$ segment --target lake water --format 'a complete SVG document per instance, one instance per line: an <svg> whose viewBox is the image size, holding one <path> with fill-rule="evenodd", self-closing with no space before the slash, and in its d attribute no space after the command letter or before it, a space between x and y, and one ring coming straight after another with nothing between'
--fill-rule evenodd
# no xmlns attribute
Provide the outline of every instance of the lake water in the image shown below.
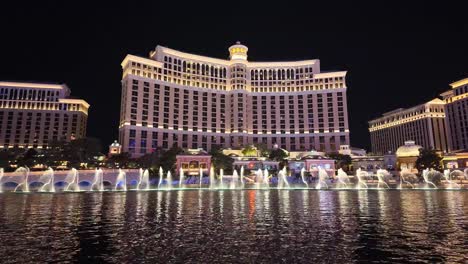
<svg viewBox="0 0 468 264"><path fill-rule="evenodd" d="M123 263L127 262L176 263L329 263L376 262L382 263L421 262L431 262L468 263L468 191L377 191L245 190L241 191L177 191L38 194L0 194L0 255L2 263L55 262L96 262Z"/></svg>

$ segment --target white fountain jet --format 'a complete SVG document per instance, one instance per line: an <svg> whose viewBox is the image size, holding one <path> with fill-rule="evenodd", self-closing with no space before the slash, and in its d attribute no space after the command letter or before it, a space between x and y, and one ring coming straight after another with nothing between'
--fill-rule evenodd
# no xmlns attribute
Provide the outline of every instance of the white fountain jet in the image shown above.
<svg viewBox="0 0 468 264"><path fill-rule="evenodd" d="M182 166L179 170L179 188L182 188L184 183L184 172L182 168Z"/></svg>
<svg viewBox="0 0 468 264"><path fill-rule="evenodd" d="M3 188L2 179L4 175L4 169L2 168L0 168L0 193L4 192L3 191Z"/></svg>
<svg viewBox="0 0 468 264"><path fill-rule="evenodd" d="M172 185L173 182L171 172L169 171L167 172L166 181L166 188L168 189L172 189L173 186Z"/></svg>
<svg viewBox="0 0 468 264"><path fill-rule="evenodd" d="M149 190L150 188L149 177L149 173L148 169L142 170L144 169L140 169L139 180L137 184L137 190ZM160 176L161 178L161 173Z"/></svg>
<svg viewBox="0 0 468 264"><path fill-rule="evenodd" d="M269 176L270 178L268 170L265 168L263 171L263 183L267 185L268 187L269 183Z"/></svg>
<svg viewBox="0 0 468 264"><path fill-rule="evenodd" d="M39 192L55 192L54 179L54 173L53 169L49 167L43 174L39 179L40 182L44 183L40 189L39 188Z"/></svg>
<svg viewBox="0 0 468 264"><path fill-rule="evenodd" d="M200 168L199 173L199 178L200 176L199 183L199 187L201 190L202 186L203 174L203 170L204 169Z"/></svg>
<svg viewBox="0 0 468 264"><path fill-rule="evenodd" d="M240 173L240 177L241 187L244 188L244 166L241 166Z"/></svg>
<svg viewBox="0 0 468 264"><path fill-rule="evenodd" d="M120 169L119 170L116 180L115 184L114 189L116 192L119 188L120 183L122 185L120 189L123 191L127 191L126 172Z"/></svg>
<svg viewBox="0 0 468 264"><path fill-rule="evenodd" d="M430 173L433 173L433 170L430 171L428 167L427 169L424 169L422 173L423 178L425 182L428 186L432 186L431 185L436 189L439 188L429 179Z"/></svg>
<svg viewBox="0 0 468 264"><path fill-rule="evenodd" d="M287 179L287 176L286 167L282 167L284 168L278 172L278 183L277 188L280 189L289 188L289 183Z"/></svg>
<svg viewBox="0 0 468 264"><path fill-rule="evenodd" d="M381 185L383 185L388 189L390 188L386 181L385 180L385 176L386 178L389 174L387 170L382 169L378 169L376 173L378 180L377 188L381 188Z"/></svg>
<svg viewBox="0 0 468 264"><path fill-rule="evenodd" d="M211 189L215 189L216 185L215 184L215 173L214 168L215 167L211 166L209 176L209 188Z"/></svg>
<svg viewBox="0 0 468 264"><path fill-rule="evenodd" d="M233 176L232 174L231 180L229 185L229 189L235 189L236 187L237 182L239 178L237 171L237 170L234 169L233 172Z"/></svg>
<svg viewBox="0 0 468 264"><path fill-rule="evenodd" d="M224 170L222 169L220 169L219 182L219 188L222 189L224 188L224 180L223 182L224 174Z"/></svg>
<svg viewBox="0 0 468 264"><path fill-rule="evenodd" d="M160 188L163 181L164 174L163 171L162 167L159 167L159 176L158 189Z"/></svg>
<svg viewBox="0 0 468 264"><path fill-rule="evenodd" d="M306 171L304 167L303 167L300 172L301 177L302 181L306 187L306 188L310 188L309 187L308 183L305 177L305 173Z"/></svg>
<svg viewBox="0 0 468 264"><path fill-rule="evenodd" d="M104 191L103 176L103 172L101 168L95 170L94 180L91 186L90 190L92 190L96 189L99 191Z"/></svg>
<svg viewBox="0 0 468 264"><path fill-rule="evenodd" d="M398 189L402 189L403 187L403 183L408 185L412 187L413 189L415 188L413 184L410 182L406 180L405 175L407 175L411 174L408 168L403 168L400 173L400 185Z"/></svg>
<svg viewBox="0 0 468 264"><path fill-rule="evenodd" d="M451 180L451 176L450 169L446 169L445 171L444 169L444 174L443 174L445 179L449 186L447 189L460 189L461 187L460 185L456 183Z"/></svg>
<svg viewBox="0 0 468 264"><path fill-rule="evenodd" d="M368 189L368 186L366 182L363 178L366 177L367 179L368 173L365 171L361 170L361 168L358 168L356 171L356 177L358 181L357 189L362 189L363 186L365 188L363 189Z"/></svg>
<svg viewBox="0 0 468 264"><path fill-rule="evenodd" d="M324 168L319 167L318 172L318 183L316 185L316 189L328 189L328 184L326 182L329 177L328 174Z"/></svg>
<svg viewBox="0 0 468 264"><path fill-rule="evenodd" d="M65 179L65 182L67 182L67 185L64 190L66 191L70 191L73 189L78 192L80 191L79 181L79 177L78 170L77 170L74 168L72 168L68 173Z"/></svg>
<svg viewBox="0 0 468 264"><path fill-rule="evenodd" d="M263 173L261 169L258 169L255 173L255 182L258 183L263 183L264 179L263 177Z"/></svg>
<svg viewBox="0 0 468 264"><path fill-rule="evenodd" d="M20 174L23 178L23 182L17 185L13 192L15 192L21 187L22 192L29 192L29 180L28 182L29 177L29 173L30 171L28 167L21 167L15 170L15 174Z"/></svg>
<svg viewBox="0 0 468 264"><path fill-rule="evenodd" d="M348 188L348 187L350 183L349 177L345 171L341 168L339 168L337 174L337 180L338 180L337 184L337 188L343 189Z"/></svg>

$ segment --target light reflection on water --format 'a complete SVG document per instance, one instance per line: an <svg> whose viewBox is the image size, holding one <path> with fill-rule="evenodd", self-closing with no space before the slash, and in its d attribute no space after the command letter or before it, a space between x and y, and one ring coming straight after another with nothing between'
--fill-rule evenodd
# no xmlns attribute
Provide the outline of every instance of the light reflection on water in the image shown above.
<svg viewBox="0 0 468 264"><path fill-rule="evenodd" d="M242 191L192 191L93 193L35 194L0 194L0 254L3 263L26 262L144 262L161 262L210 263L215 262L246 263L297 262L394 262L468 262L468 192L460 191L370 191L246 190Z"/></svg>

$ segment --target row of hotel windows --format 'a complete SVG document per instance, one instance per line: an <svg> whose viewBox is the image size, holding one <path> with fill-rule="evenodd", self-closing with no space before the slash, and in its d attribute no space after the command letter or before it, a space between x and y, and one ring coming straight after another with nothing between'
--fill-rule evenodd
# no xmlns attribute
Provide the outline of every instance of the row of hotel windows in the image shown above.
<svg viewBox="0 0 468 264"><path fill-rule="evenodd" d="M324 84L323 82L334 78L326 78L324 79L309 79L293 82L281 81L256 81L252 82L252 92L286 92L299 91L320 90L338 88L345 88L343 79L339 82ZM180 85L204 88L216 89L226 91L227 89L227 84L226 80L219 80L215 78L200 78L196 76L185 75L181 76L180 73L165 72L164 75L132 69L131 72L134 75L175 83ZM246 79L235 79L231 84L231 89L244 89L247 83ZM169 77L174 76L183 77L183 79Z"/></svg>
<svg viewBox="0 0 468 264"><path fill-rule="evenodd" d="M464 131L468 131L468 112L465 110L468 109L468 99L466 99L447 105L447 117L450 122L449 123L451 134L452 144L454 149L464 149L468 148L468 138L466 137L467 133Z"/></svg>
<svg viewBox="0 0 468 264"><path fill-rule="evenodd" d="M169 146L169 139L171 136L172 142L178 142L180 136L182 140L182 148L195 148L199 147L199 137L201 141L202 148L207 149L208 142L213 144L218 143L222 145L226 144L226 137L222 137L187 134L178 134L162 133L162 138L158 139L158 132L149 132L144 130L140 131L139 139L139 143L137 146L137 131L133 129L129 130L128 148L130 153L135 153L135 148L139 148L141 153L149 153L160 147L166 150ZM306 141L306 137L278 137L270 139L283 146L284 146L289 138L290 146L290 150L294 150L305 149ZM347 144L346 140L346 136L330 136L329 141L332 149L335 149L335 146ZM254 137L252 140L254 144L261 143L267 144L269 138L263 137ZM317 149L325 149L325 136L318 136L319 146ZM237 139L240 144L243 145L245 137L238 137ZM315 144L315 137L308 137L311 145ZM232 143L235 139L234 136L230 136L230 140ZM191 145L189 145L189 141L192 141ZM160 145L158 144L162 141Z"/></svg>
<svg viewBox="0 0 468 264"><path fill-rule="evenodd" d="M455 96L457 96L463 94L468 93L468 85L464 85L466 86L457 87L455 90Z"/></svg>
<svg viewBox="0 0 468 264"><path fill-rule="evenodd" d="M167 56L164 56L164 68L166 69L173 70L185 73L196 74L206 76L225 78L227 77L227 68L223 66L206 64L198 62L190 62L180 59ZM312 76L313 70L312 66L302 66L304 67L285 68L251 69L250 73L253 80L291 80L295 79L308 78ZM235 64L232 70L235 71L241 69ZM243 68L246 67L242 64ZM245 70L241 70L242 73Z"/></svg>
<svg viewBox="0 0 468 264"><path fill-rule="evenodd" d="M58 101L59 97L59 91L53 91L49 89L35 89L19 88L16 87L12 88L0 88L0 100L4 99L11 100L24 100L45 101Z"/></svg>
<svg viewBox="0 0 468 264"><path fill-rule="evenodd" d="M164 105L163 112L165 128L169 125L170 110L168 106L173 105L173 119L177 126L179 115L179 88L174 88L175 93L173 97L174 101L170 103L170 88L165 85L164 92ZM328 111L329 123L334 123L333 112L338 112L339 120L339 126L344 127L343 93L339 92L337 95L337 102L333 103L332 93L327 94L328 102ZM184 126L188 126L188 117L189 113L193 115L194 120L198 120L198 92L194 91L192 107L193 111L189 111L188 90L184 90L183 113ZM274 119L278 113L281 115L281 124L285 123L284 117L286 113L285 106L285 97L289 99L289 104L294 106L294 96L279 96L279 111L275 114L276 105L269 105L270 118ZM253 111L254 117L266 119L266 96L253 96ZM134 86L132 86L131 123L136 124L138 107L138 91L137 80L134 80ZM144 82L143 107L141 108L142 120L148 120L149 98L149 83ZM217 98L212 98L212 127L215 128L217 121L220 121L221 128L224 128L224 117L223 113L220 120L218 120L216 104ZM231 103L231 109L235 109L236 106L240 118L238 124L238 129L242 128L243 108L242 94L238 94L239 100L235 105ZM203 101L202 114L203 117L201 121L208 122L208 93L204 92L202 94ZM323 113L322 94L317 94L318 122L323 123ZM297 114L300 122L303 118L303 102L306 95L298 95ZM309 111L309 119L313 119L313 109L312 94L307 95ZM159 107L154 106L153 126L157 127L159 120ZM261 98L262 102L262 117L258 114L257 109L260 110L257 106L257 100ZM159 101L160 86L156 84L154 100ZM218 105L221 109L225 109L225 95L223 94ZM290 123L294 124L295 110L289 110ZM193 122L193 128L196 132L198 126L197 121ZM231 112L231 123L234 123L233 112ZM335 103L339 107L336 109L332 108ZM207 124L203 122L202 126L206 128ZM275 95L268 98L275 100ZM147 126L147 122L144 122L143 126ZM231 94L231 98L235 97Z"/></svg>
<svg viewBox="0 0 468 264"><path fill-rule="evenodd" d="M420 109L416 111L407 112L401 113L394 115L389 116L384 118L378 122L374 123L370 126L373 127L378 126L393 122L399 121L408 118L415 117L422 114L426 113L426 111L429 111L429 113L444 113L444 109L443 105L441 106L430 106L429 108L423 107Z"/></svg>
<svg viewBox="0 0 468 264"><path fill-rule="evenodd" d="M16 119L14 113L15 112L0 112L0 135L4 134L0 138L4 138L4 143L10 143L10 141L16 144L20 143L25 144L29 144L30 140L35 144L40 141L45 142L50 139L56 140L62 138L66 138L70 133L73 137L77 129L78 121L78 116L76 115L70 116L66 115L61 118L59 114L52 115L51 113L37 113L34 115L30 113L17 112ZM84 121L82 121L81 130L83 130L83 126L85 126ZM42 141L40 135L42 131ZM80 134L85 133L81 131Z"/></svg>

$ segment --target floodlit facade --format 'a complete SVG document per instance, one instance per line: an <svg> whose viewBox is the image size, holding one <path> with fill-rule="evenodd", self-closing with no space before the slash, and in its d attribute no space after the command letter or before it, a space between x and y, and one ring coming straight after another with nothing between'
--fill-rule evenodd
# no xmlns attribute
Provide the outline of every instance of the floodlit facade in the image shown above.
<svg viewBox="0 0 468 264"><path fill-rule="evenodd" d="M202 148L209 151L214 144L229 148L237 148L249 144L264 143L271 149L275 143L287 150L306 150L337 151L340 145L349 144L349 132L346 93L345 71L329 72L321 72L319 60L310 60L286 62L252 62L247 60L247 47L238 43L229 48L229 60L218 59L186 53L160 46L150 53L149 58L127 55L121 64L123 69L119 140L123 147L122 151L138 156L153 152L157 148L168 149L174 144L184 148Z"/></svg>
<svg viewBox="0 0 468 264"><path fill-rule="evenodd" d="M436 98L426 103L406 109L401 108L384 114L382 117L369 121L369 129L371 138L372 152L381 155L391 152L395 152L401 145L404 145L405 141L411 140L425 148L430 148L444 152L448 152L448 146L445 123L445 101Z"/></svg>
<svg viewBox="0 0 468 264"><path fill-rule="evenodd" d="M86 130L89 104L83 100L69 98L70 90L65 84L55 84L12 82L0 82L0 148L43 148L47 147L48 143L53 140L70 140L86 136Z"/></svg>
<svg viewBox="0 0 468 264"><path fill-rule="evenodd" d="M449 136L448 139L451 151L468 150L468 78L466 78L450 84L452 89L441 94L446 103L445 106L447 131Z"/></svg>

